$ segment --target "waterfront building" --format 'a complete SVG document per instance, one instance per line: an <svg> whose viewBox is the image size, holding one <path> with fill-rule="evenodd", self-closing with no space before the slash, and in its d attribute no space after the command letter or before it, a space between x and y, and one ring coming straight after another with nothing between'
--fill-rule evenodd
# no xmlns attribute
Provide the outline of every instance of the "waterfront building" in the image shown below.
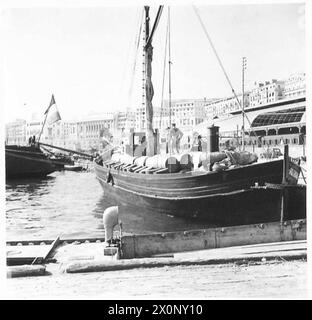
<svg viewBox="0 0 312 320"><path fill-rule="evenodd" d="M135 119L135 127L137 132L145 131L146 129L146 110L145 105L143 105L141 106L136 108Z"/></svg>
<svg viewBox="0 0 312 320"><path fill-rule="evenodd" d="M5 142L6 144L15 145L25 145L28 143L28 139L26 135L26 120L21 119L17 119L17 120L6 124L5 127Z"/></svg>
<svg viewBox="0 0 312 320"><path fill-rule="evenodd" d="M89 116L83 120L77 121L76 125L77 135L76 149L83 150L102 149L103 145L103 137L108 138L111 136L114 129L114 115L111 113L106 113L104 114L96 114Z"/></svg>
<svg viewBox="0 0 312 320"><path fill-rule="evenodd" d="M169 127L170 123L174 123L182 130L190 130L193 126L198 124L205 120L205 104L207 104L209 100L205 99L176 99L171 101L171 108L169 108L169 101L164 99L162 107L153 107L153 127L156 129L163 129ZM145 111L145 107L140 107L136 109L136 131L145 131L146 118Z"/></svg>
<svg viewBox="0 0 312 320"><path fill-rule="evenodd" d="M260 105L264 105L270 103L283 99L285 97L284 95L285 81L281 81L274 79L273 78L272 82L267 81L264 83L260 83L255 86L256 87L251 90L249 97L249 101L250 100L249 104L251 108L256 107Z"/></svg>
<svg viewBox="0 0 312 320"><path fill-rule="evenodd" d="M155 107L153 111L153 127L156 129L161 129L166 128L170 126L169 107L163 103L164 106L162 107Z"/></svg>
<svg viewBox="0 0 312 320"><path fill-rule="evenodd" d="M292 74L285 82L285 87L284 92L285 98L292 98L300 96L305 96L306 92L305 73L295 73L297 74Z"/></svg>
<svg viewBox="0 0 312 320"><path fill-rule="evenodd" d="M242 106L242 94L238 95L237 96L237 100L236 97L230 97L219 99L214 99L209 102L205 104L205 118L208 119L218 118L223 117L233 112L241 110ZM249 108L250 104L249 95L251 94L247 91L244 95L244 107L245 109Z"/></svg>
<svg viewBox="0 0 312 320"><path fill-rule="evenodd" d="M123 131L129 132L131 130L129 129L134 129L136 126L136 112L129 109L126 111L120 111L115 113L114 116L114 133L118 134L119 133Z"/></svg>
<svg viewBox="0 0 312 320"><path fill-rule="evenodd" d="M170 121L182 130L187 131L191 129L194 126L204 121L205 117L205 106L208 100L204 98L205 99L176 99L171 101L171 108L169 108L169 100L164 100L162 108L158 108L154 115L154 127L159 129L162 128L166 128L170 126Z"/></svg>
<svg viewBox="0 0 312 320"><path fill-rule="evenodd" d="M290 148L290 154L295 157L305 155L306 131L306 97L297 97L277 101L257 106L253 108L249 108L245 110L245 145L247 150L252 151L258 151L259 154L266 148L281 147L285 144L288 144ZM220 146L232 145L241 149L242 143L242 132L243 118L241 110L222 118L208 119L193 130L203 136L207 135L207 127L214 125L219 127Z"/></svg>
<svg viewBox="0 0 312 320"><path fill-rule="evenodd" d="M32 136L35 136L37 140L42 129L44 120L44 117L39 115L39 113L34 113L31 115L31 119L28 121L26 121L26 135L27 139ZM42 135L43 137L45 134L45 132L43 132ZM42 142L42 137L40 139Z"/></svg>
<svg viewBox="0 0 312 320"><path fill-rule="evenodd" d="M50 125L46 125L44 131L40 140L45 143L47 143L56 146L75 150L77 142L77 124L74 122L69 122L61 120Z"/></svg>

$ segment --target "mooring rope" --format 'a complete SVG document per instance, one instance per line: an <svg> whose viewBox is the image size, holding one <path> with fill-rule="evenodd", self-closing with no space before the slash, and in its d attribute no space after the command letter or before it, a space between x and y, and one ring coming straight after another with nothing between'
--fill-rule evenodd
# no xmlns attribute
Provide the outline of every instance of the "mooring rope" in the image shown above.
<svg viewBox="0 0 312 320"><path fill-rule="evenodd" d="M228 82L230 86L236 100L241 109L243 116L245 116L250 126L250 128L254 133L257 138L258 138L257 134L256 133L251 126L251 123L246 113L242 108L242 106L239 100L232 84L227 73L219 56L212 41L204 24L200 16L197 8L193 4L193 8L196 15L205 34L212 48L215 55Z"/></svg>
<svg viewBox="0 0 312 320"><path fill-rule="evenodd" d="M164 87L166 70L166 66L167 50L168 34L169 28L169 24L167 19L166 35L165 44L164 56L163 73L162 86L161 103L160 121L160 128L161 130L161 125L162 119L163 111L164 99L163 101L164 93Z"/></svg>

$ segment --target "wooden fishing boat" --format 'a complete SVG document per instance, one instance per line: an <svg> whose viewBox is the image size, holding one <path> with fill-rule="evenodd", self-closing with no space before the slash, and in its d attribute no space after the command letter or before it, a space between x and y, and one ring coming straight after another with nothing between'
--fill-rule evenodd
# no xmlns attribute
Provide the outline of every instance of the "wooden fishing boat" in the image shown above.
<svg viewBox="0 0 312 320"><path fill-rule="evenodd" d="M7 145L5 147L5 157L6 175L6 179L16 178L35 177L44 177L49 174L55 171L55 167L52 162L47 155L43 153L41 148L35 145L29 146Z"/></svg>
<svg viewBox="0 0 312 320"><path fill-rule="evenodd" d="M204 218L214 223L225 219L219 215L226 210L227 203L239 202L238 199L242 199L243 195L250 193L250 187L256 183L263 184L266 182L279 183L282 181L283 171L283 160L275 160L275 161L259 164L253 164L220 172L193 172L154 174L137 173L110 168L109 165L100 165L95 163L94 168L98 179L106 195L117 202L127 205L136 205L157 212L183 217L193 217Z"/></svg>
<svg viewBox="0 0 312 320"><path fill-rule="evenodd" d="M60 169L61 164L57 161L52 160L49 152L44 153L40 147L40 138L47 120L49 120L50 125L60 120L61 118L57 109L54 97L53 95L49 106L45 112L45 117L38 139L36 139L35 135L31 138L29 140L30 145L26 146L12 145L5 145L6 167L6 179L17 178L23 178L28 177L32 178L43 177L55 171Z"/></svg>
<svg viewBox="0 0 312 320"><path fill-rule="evenodd" d="M151 34L149 32L149 22L148 7L145 7L145 34L146 42L144 48L146 71L145 91L146 103L146 157L142 157L142 164L135 163L136 160L128 157L127 161L118 160L96 159L94 165L96 175L106 195L117 204L137 206L144 210L159 213L163 213L179 217L204 219L214 224L224 225L271 221L279 220L279 210L280 200L275 192L268 192L264 189L256 189L251 186L269 183L282 183L286 176L290 179L292 183L296 183L298 176L298 168L293 167L287 159L293 171L290 175L283 159L237 166L233 166L227 170L215 171L208 170L204 171L194 171L190 168L183 170L170 170L168 164L163 162L161 166L146 165L146 158L155 156L155 141L158 142L152 127L152 119L153 115L152 108L153 89L151 81L152 40L162 9L160 5ZM209 152L219 151L218 134L215 134Z"/></svg>

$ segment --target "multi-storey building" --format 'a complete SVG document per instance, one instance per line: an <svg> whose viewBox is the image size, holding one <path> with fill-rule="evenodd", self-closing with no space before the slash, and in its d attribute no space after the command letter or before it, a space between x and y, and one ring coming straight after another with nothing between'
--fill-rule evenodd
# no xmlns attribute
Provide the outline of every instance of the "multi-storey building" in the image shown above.
<svg viewBox="0 0 312 320"><path fill-rule="evenodd" d="M16 121L8 123L5 127L6 131L6 144L11 144L24 145L28 142L26 134L26 120L21 119L17 119Z"/></svg>
<svg viewBox="0 0 312 320"><path fill-rule="evenodd" d="M101 114L89 116L87 119L77 122L77 139L76 148L79 149L86 150L101 148L102 142L102 138L111 135L114 128L114 116L111 112L106 114Z"/></svg>
<svg viewBox="0 0 312 320"><path fill-rule="evenodd" d="M298 73L296 74L292 74L285 82L285 87L284 92L285 98L292 98L298 96L304 96L306 92L305 73Z"/></svg>
<svg viewBox="0 0 312 320"><path fill-rule="evenodd" d="M177 127L181 129L186 131L190 129L194 126L204 121L205 117L205 106L209 100L203 99L180 99L176 100L171 100L171 107L169 107L169 101L165 100L162 108L155 109L154 114L154 128L162 129L167 128L170 124L175 123Z"/></svg>
<svg viewBox="0 0 312 320"><path fill-rule="evenodd" d="M144 131L146 128L146 110L145 105L143 105L141 106L136 108L135 121L135 125L136 131Z"/></svg>
<svg viewBox="0 0 312 320"><path fill-rule="evenodd" d="M163 103L163 107L160 107L154 108L153 113L153 128L157 129L168 128L166 127L170 126L169 107Z"/></svg>
<svg viewBox="0 0 312 320"><path fill-rule="evenodd" d="M215 99L205 104L205 118L208 119L212 119L218 117L218 118L236 111L241 110L242 106L242 94L241 94L236 97L231 97L220 99ZM246 92L244 95L244 108L249 108L250 104L249 101L249 97L250 93Z"/></svg>
<svg viewBox="0 0 312 320"><path fill-rule="evenodd" d="M65 148L72 149L76 149L77 137L77 124L74 122L67 122L62 120L47 126L42 136L41 141L49 144Z"/></svg>
<svg viewBox="0 0 312 320"><path fill-rule="evenodd" d="M42 118L45 118L38 113L33 113L30 118L30 120L26 120L26 135L27 141L28 143L28 138L34 136L38 139L41 132L41 134L40 141L46 140L44 138L44 137L46 134L47 126L45 126L43 131L42 133L41 131L43 127L44 119Z"/></svg>
<svg viewBox="0 0 312 320"><path fill-rule="evenodd" d="M136 112L131 110L126 110L128 111L120 111L115 114L114 115L114 131L115 133L119 133L122 131L128 131L133 128L133 129L136 128Z"/></svg>
<svg viewBox="0 0 312 320"><path fill-rule="evenodd" d="M244 92L244 109L254 108L259 106L268 104L273 103L284 98L285 97L284 93L285 83L284 81L280 81L273 79L272 82L267 81L264 83L260 83L254 88L250 91ZM236 97L229 97L217 100L207 103L205 108L206 112L206 118L211 119L218 117L228 116L229 114L234 113L242 109L242 94L240 94Z"/></svg>
<svg viewBox="0 0 312 320"><path fill-rule="evenodd" d="M256 87L251 90L249 97L250 103L250 107L256 107L260 105L264 105L270 103L280 100L284 98L284 95L285 81L279 81L273 78L272 82L267 81L263 84L264 83L259 83Z"/></svg>
<svg viewBox="0 0 312 320"><path fill-rule="evenodd" d="M153 127L158 129L162 129L170 126L170 123L174 123L181 129L187 130L193 126L199 124L204 120L205 116L205 105L210 100L204 99L177 99L171 101L171 107L169 107L169 101L164 99L162 107L153 107ZM136 131L144 131L146 128L146 112L145 107L141 107L136 109Z"/></svg>

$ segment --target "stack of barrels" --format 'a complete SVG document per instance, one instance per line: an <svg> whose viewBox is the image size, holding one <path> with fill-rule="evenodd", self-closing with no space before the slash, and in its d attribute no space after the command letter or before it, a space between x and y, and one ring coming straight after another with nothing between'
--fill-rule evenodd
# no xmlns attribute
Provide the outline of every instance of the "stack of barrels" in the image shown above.
<svg viewBox="0 0 312 320"><path fill-rule="evenodd" d="M209 168L209 164L221 161L228 156L223 152L191 152L175 155L163 154L155 155L151 157L145 156L137 157L133 157L129 155L117 153L112 155L112 160L116 162L122 163L126 165L129 164L134 164L139 167L155 168L164 169L168 169L168 173L176 173L182 171L190 171L197 167L204 166L204 168Z"/></svg>

